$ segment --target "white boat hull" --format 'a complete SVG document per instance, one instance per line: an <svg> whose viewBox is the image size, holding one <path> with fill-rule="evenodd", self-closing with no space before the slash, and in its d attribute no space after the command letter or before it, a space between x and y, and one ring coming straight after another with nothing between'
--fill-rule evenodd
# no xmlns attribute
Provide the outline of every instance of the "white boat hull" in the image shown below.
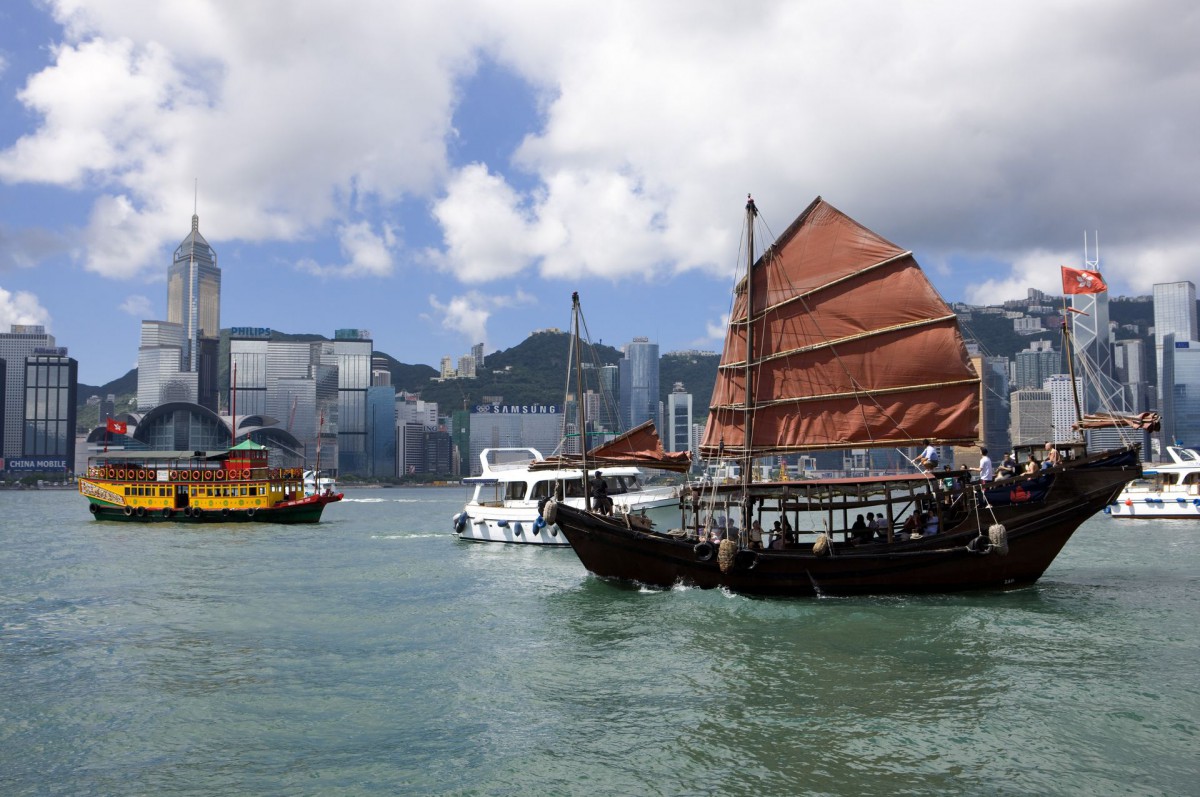
<svg viewBox="0 0 1200 797"><path fill-rule="evenodd" d="M466 541L567 547L569 543L554 524L547 525L540 517L536 504L522 502L522 506L491 506L468 503L462 512L452 519L457 536ZM622 501L623 496L614 496L614 514L645 514L661 527L678 523L678 499L674 488L657 488L638 493L632 501ZM583 508L583 499L566 499L564 503Z"/></svg>
<svg viewBox="0 0 1200 797"><path fill-rule="evenodd" d="M1167 448L1167 453L1172 461L1164 463L1144 466L1144 478L1130 483L1105 510L1113 518L1166 519L1200 519L1200 453L1193 449L1172 446Z"/></svg>

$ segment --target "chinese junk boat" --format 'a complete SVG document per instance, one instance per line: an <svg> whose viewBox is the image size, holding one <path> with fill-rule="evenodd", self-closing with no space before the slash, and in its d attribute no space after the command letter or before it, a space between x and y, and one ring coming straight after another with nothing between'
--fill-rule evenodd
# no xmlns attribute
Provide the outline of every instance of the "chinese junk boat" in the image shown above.
<svg viewBox="0 0 1200 797"><path fill-rule="evenodd" d="M754 257L754 200L746 204L748 276L739 280L700 454L739 464L740 483L693 485L680 501L680 528L645 528L564 504L546 505L546 522L556 522L587 569L598 576L666 588L678 583L750 594L807 596L833 594L939 592L1027 585L1038 579L1083 521L1106 506L1140 472L1135 445L1088 455L1080 445L1068 459L1030 476L1012 476L986 484L969 482L967 471L793 481L755 482L758 458L834 449L959 444L974 445L978 434L980 381L971 364L955 316L925 277L913 256L817 198L757 261ZM881 516L873 529L851 521L868 511Z"/></svg>
<svg viewBox="0 0 1200 797"><path fill-rule="evenodd" d="M342 500L342 493L304 496L303 469L270 469L267 449L251 441L245 441L226 451L206 452L117 451L90 456L87 475L79 479L79 492L89 499L89 509L96 519L129 521L318 523L327 504Z"/></svg>

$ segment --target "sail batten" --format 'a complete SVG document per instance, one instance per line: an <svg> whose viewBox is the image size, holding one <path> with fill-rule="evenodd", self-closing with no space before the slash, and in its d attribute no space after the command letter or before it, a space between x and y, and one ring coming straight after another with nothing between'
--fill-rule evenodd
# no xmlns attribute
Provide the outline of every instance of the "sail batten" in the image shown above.
<svg viewBox="0 0 1200 797"><path fill-rule="evenodd" d="M911 445L915 440L972 441L978 438L979 377L972 368L955 316L908 252L874 233L818 198L752 266L738 284L701 450L726 456L883 445ZM749 403L753 421L744 419Z"/></svg>
<svg viewBox="0 0 1200 797"><path fill-rule="evenodd" d="M757 358L750 366L759 365L773 360L797 355L823 348L830 348L861 339L883 335L892 332L936 324L956 321L956 317L952 314L947 316L904 323L885 328L875 329L834 340L816 343L803 347L776 352L766 357ZM747 364L743 362L720 363L717 369L730 369L745 368Z"/></svg>

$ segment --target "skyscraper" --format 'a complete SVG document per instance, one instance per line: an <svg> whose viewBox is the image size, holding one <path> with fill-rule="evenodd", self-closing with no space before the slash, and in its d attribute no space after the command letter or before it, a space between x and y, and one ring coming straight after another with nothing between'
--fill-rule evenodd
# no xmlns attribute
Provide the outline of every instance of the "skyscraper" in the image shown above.
<svg viewBox="0 0 1200 797"><path fill-rule="evenodd" d="M61 467L65 471L74 470L75 448L75 430L77 407L77 362L66 354L66 348L38 350L24 360L25 379L23 457L35 459L44 464L38 469L50 470Z"/></svg>
<svg viewBox="0 0 1200 797"><path fill-rule="evenodd" d="M672 392L667 397L666 417L667 416L664 445L666 451L674 452L691 451L692 447L693 406L692 395L685 390L683 383L675 381Z"/></svg>
<svg viewBox="0 0 1200 797"><path fill-rule="evenodd" d="M628 431L649 420L658 421L659 387L659 344L652 344L647 337L635 337L625 348L625 356L619 363L619 373L622 419L626 426L619 431Z"/></svg>
<svg viewBox="0 0 1200 797"><path fill-rule="evenodd" d="M1188 348L1189 343L1197 341L1198 334L1195 285L1189 281L1170 283L1160 283L1153 286L1155 336L1155 358L1158 380L1158 407L1162 420L1161 438L1170 446L1178 439L1175 427L1176 402L1174 393L1175 377L1172 354L1175 347Z"/></svg>
<svg viewBox="0 0 1200 797"><path fill-rule="evenodd" d="M161 404L176 400L197 403L197 373L182 370L183 354L186 342L182 325L176 323L148 320L143 320L141 326L141 337L138 354L138 371L137 398L139 411L145 412Z"/></svg>
<svg viewBox="0 0 1200 797"><path fill-rule="evenodd" d="M197 403L215 411L217 407L217 344L220 334L220 304L221 272L217 265L217 255L198 230L198 215L193 214L191 230L175 251L172 263L168 271L168 306L167 321L182 326L184 345L180 370L197 374Z"/></svg>
<svg viewBox="0 0 1200 797"><path fill-rule="evenodd" d="M0 359L6 362L6 373L4 387L3 426L3 457L21 456L24 443L23 425L25 416L25 359L40 349L57 348L54 337L46 333L44 325L19 325L13 324L8 333L0 333Z"/></svg>

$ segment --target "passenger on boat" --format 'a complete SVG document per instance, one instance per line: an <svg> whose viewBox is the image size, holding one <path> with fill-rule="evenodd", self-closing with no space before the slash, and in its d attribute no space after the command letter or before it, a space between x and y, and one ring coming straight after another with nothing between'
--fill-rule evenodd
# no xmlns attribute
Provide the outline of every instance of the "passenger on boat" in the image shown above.
<svg viewBox="0 0 1200 797"><path fill-rule="evenodd" d="M775 550L784 550L786 545L784 537L781 535L777 535L772 540L770 544L770 549Z"/></svg>
<svg viewBox="0 0 1200 797"><path fill-rule="evenodd" d="M923 527L923 523L922 514L920 509L915 509L911 515L907 518L901 530L897 535L897 539L902 541L912 538L920 538Z"/></svg>
<svg viewBox="0 0 1200 797"><path fill-rule="evenodd" d="M869 542L873 535L873 531L870 530L862 514L858 514L856 519L850 530L850 538L852 543L857 544Z"/></svg>
<svg viewBox="0 0 1200 797"><path fill-rule="evenodd" d="M791 527L786 515L781 516L782 529L782 533L787 543L792 544L798 543L798 534Z"/></svg>
<svg viewBox="0 0 1200 797"><path fill-rule="evenodd" d="M938 464L938 452L936 447L934 447L928 438L923 441L925 447L921 454L914 461L926 470L935 470Z"/></svg>
<svg viewBox="0 0 1200 797"><path fill-rule="evenodd" d="M887 541L888 535L888 524L883 512L876 516L872 513L868 513L868 526L873 530L876 537L881 541Z"/></svg>
<svg viewBox="0 0 1200 797"><path fill-rule="evenodd" d="M1017 464L1011 451L1005 453L1004 457L997 471L997 478L1003 479L1014 476L1017 468Z"/></svg>
<svg viewBox="0 0 1200 797"><path fill-rule="evenodd" d="M925 515L924 527L922 531L925 536L937 535L938 531L939 519L936 512L930 512Z"/></svg>
<svg viewBox="0 0 1200 797"><path fill-rule="evenodd" d="M762 550L763 532L760 522L756 519L752 524L749 531L749 535L750 545L753 550Z"/></svg>
<svg viewBox="0 0 1200 797"><path fill-rule="evenodd" d="M1034 455L1030 453L1026 462L1024 471L1025 475L1036 475L1040 468L1039 464Z"/></svg>
<svg viewBox="0 0 1200 797"><path fill-rule="evenodd" d="M610 515L612 511L612 501L608 496L608 489L607 484L602 475L601 471L597 470L593 478L589 483L592 499L593 508L597 512L604 515Z"/></svg>
<svg viewBox="0 0 1200 797"><path fill-rule="evenodd" d="M989 483L993 481L994 477L993 464L988 454L988 449L985 447L981 447L981 456L979 468L972 468L979 472L979 479L980 483Z"/></svg>
<svg viewBox="0 0 1200 797"><path fill-rule="evenodd" d="M1045 442L1046 456L1044 467L1053 467L1061 464L1061 455L1058 450L1050 441Z"/></svg>

